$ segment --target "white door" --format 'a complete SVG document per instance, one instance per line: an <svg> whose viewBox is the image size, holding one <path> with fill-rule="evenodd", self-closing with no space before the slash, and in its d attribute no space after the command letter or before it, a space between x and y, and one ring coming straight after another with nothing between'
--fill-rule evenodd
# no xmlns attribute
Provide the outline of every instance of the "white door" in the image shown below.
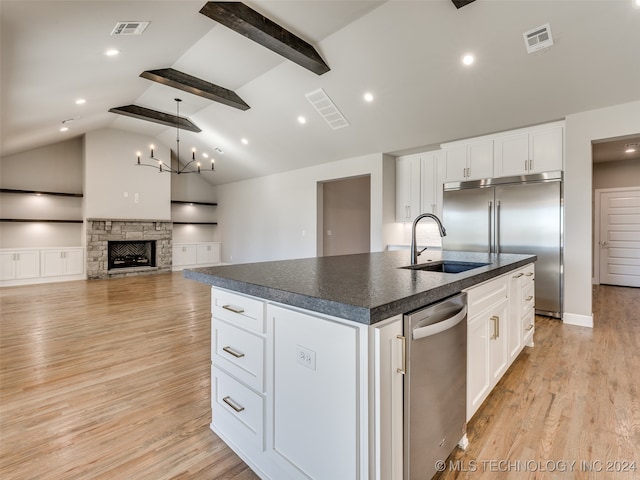
<svg viewBox="0 0 640 480"><path fill-rule="evenodd" d="M600 192L600 210L600 238L599 242L600 254L600 283L613 285L624 286L640 287L640 187L619 188L611 191L604 190Z"/></svg>

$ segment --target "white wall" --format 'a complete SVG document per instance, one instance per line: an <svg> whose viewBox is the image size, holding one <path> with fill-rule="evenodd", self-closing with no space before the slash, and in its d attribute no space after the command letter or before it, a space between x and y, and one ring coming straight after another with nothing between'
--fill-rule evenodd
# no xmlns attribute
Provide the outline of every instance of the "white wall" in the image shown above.
<svg viewBox="0 0 640 480"><path fill-rule="evenodd" d="M390 188L391 183L395 184L395 177L384 178L396 169L391 158L380 154L371 154L354 158L225 185L218 187L220 228L224 262L236 263L310 257L316 256L317 226L317 183L361 175L371 175L371 223L370 227L371 251L382 251L388 243L396 241L392 238L394 217L388 213L395 210L395 195Z"/></svg>
<svg viewBox="0 0 640 480"><path fill-rule="evenodd" d="M640 160L620 160L618 161L610 161L594 164L593 173L593 189L613 188L639 186L640 184Z"/></svg>
<svg viewBox="0 0 640 480"><path fill-rule="evenodd" d="M144 157L148 156L149 144L155 144L155 156L168 162L170 158L170 149L152 138L114 129L102 129L85 134L85 218L139 219L154 220L169 220L171 213L171 173L159 173L156 169L136 166L136 152L141 151Z"/></svg>
<svg viewBox="0 0 640 480"><path fill-rule="evenodd" d="M592 173L592 141L640 133L640 101L570 115L566 116L565 131L565 171L564 192L565 214L564 279L564 321L568 323L589 326L593 324L592 303Z"/></svg>

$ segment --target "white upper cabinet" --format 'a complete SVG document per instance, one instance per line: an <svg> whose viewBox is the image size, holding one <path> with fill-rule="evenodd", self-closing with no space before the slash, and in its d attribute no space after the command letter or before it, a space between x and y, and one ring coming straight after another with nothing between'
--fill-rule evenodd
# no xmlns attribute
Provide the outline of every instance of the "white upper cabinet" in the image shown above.
<svg viewBox="0 0 640 480"><path fill-rule="evenodd" d="M546 172L563 170L564 134L563 124L559 122L550 125L521 130L498 136L494 139L494 171L496 177Z"/></svg>
<svg viewBox="0 0 640 480"><path fill-rule="evenodd" d="M444 164L445 169L444 182L474 180L493 177L493 141L489 139L458 142L443 147L446 157Z"/></svg>
<svg viewBox="0 0 640 480"><path fill-rule="evenodd" d="M441 152L440 150L399 157L396 161L396 222L411 222L422 213L428 213L439 214L442 193L438 191L437 166Z"/></svg>

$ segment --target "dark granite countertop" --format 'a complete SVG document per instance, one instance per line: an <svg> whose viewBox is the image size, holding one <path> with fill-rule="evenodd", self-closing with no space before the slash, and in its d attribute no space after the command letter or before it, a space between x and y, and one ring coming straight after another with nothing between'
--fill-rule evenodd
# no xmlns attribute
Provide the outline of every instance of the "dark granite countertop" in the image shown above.
<svg viewBox="0 0 640 480"><path fill-rule="evenodd" d="M200 282L281 303L369 325L402 313L413 311L457 293L462 290L528 264L538 259L535 255L506 254L491 254L470 252L432 251L427 250L420 255L419 262L446 260L486 263L490 265L455 274L411 270L398 268L410 264L408 251L397 251L229 265L184 270L184 277Z"/></svg>

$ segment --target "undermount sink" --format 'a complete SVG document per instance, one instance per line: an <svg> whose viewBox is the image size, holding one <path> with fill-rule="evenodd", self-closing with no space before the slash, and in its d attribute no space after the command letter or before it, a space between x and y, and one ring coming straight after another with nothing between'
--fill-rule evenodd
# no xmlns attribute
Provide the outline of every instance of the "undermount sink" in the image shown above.
<svg viewBox="0 0 640 480"><path fill-rule="evenodd" d="M400 268L413 270L428 271L444 273L461 273L473 269L489 265L488 263L452 261L448 261L438 261L401 267Z"/></svg>

